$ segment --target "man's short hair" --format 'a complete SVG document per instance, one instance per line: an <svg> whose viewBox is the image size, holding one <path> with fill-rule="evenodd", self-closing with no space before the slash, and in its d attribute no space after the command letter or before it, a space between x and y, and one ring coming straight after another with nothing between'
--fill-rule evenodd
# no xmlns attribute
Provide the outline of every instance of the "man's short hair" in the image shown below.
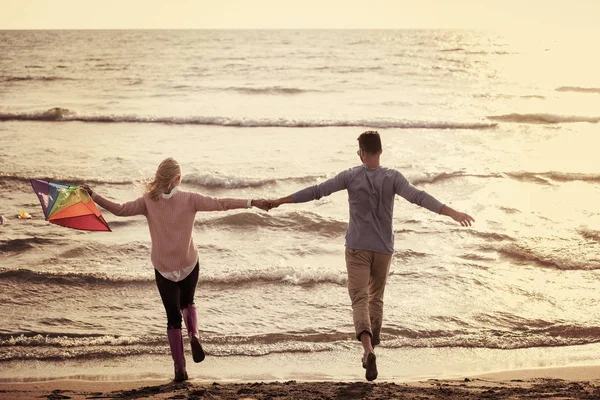
<svg viewBox="0 0 600 400"><path fill-rule="evenodd" d="M367 153L376 154L382 151L382 146L380 136L377 131L366 131L358 137L359 148Z"/></svg>

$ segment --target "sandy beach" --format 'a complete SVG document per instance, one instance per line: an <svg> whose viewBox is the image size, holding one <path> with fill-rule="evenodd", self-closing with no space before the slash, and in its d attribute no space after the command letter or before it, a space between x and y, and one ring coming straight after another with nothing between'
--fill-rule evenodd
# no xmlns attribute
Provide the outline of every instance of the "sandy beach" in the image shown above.
<svg viewBox="0 0 600 400"><path fill-rule="evenodd" d="M500 399L536 399L540 398L567 399L600 399L600 366L587 367L517 370L451 380L434 379L410 382L385 381L372 383L360 382L318 381L305 381L224 383L201 381L191 381L179 384L157 380L127 381L110 381L60 380L40 382L12 383L0 383L0 399L11 399L45 398L50 399L136 399L140 398L163 399L355 399L363 398L376 399Z"/></svg>

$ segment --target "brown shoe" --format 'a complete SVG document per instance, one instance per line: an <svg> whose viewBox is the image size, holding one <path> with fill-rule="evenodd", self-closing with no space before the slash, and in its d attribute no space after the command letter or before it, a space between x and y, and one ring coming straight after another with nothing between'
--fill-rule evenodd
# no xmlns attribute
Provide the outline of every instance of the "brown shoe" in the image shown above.
<svg viewBox="0 0 600 400"><path fill-rule="evenodd" d="M372 381L376 379L378 375L377 367L376 362L376 357L374 353L370 353L367 357L366 364L366 372L365 376L368 381Z"/></svg>

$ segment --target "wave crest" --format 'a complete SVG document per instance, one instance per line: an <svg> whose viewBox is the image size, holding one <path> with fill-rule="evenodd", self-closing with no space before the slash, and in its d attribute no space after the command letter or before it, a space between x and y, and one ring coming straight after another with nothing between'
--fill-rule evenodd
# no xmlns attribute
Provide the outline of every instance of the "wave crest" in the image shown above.
<svg viewBox="0 0 600 400"><path fill-rule="evenodd" d="M259 180L241 177L231 177L216 175L191 173L193 174L184 175L183 182L187 184L191 184L204 187L213 188L252 188L276 184L276 179L267 179Z"/></svg>
<svg viewBox="0 0 600 400"><path fill-rule="evenodd" d="M33 81L40 81L44 82L59 81L71 81L75 80L74 78L57 76L5 76L0 78L0 82L10 82Z"/></svg>
<svg viewBox="0 0 600 400"><path fill-rule="evenodd" d="M563 92L570 92L589 93L600 93L600 88L581 87L571 86L564 86L557 88L556 91Z"/></svg>
<svg viewBox="0 0 600 400"><path fill-rule="evenodd" d="M462 171L447 172L427 174L424 176L414 178L410 180L412 184L416 185L427 184L433 184L453 179L466 177L489 178L499 178L503 176L500 173L483 175L481 174L469 174Z"/></svg>
<svg viewBox="0 0 600 400"><path fill-rule="evenodd" d="M31 237L31 238L0 240L0 253L18 253L26 251L34 248L38 245L42 245L49 244L57 242L52 239L41 238L37 237Z"/></svg>
<svg viewBox="0 0 600 400"><path fill-rule="evenodd" d="M231 90L237 92L245 94L256 95L268 94L283 95L294 95L309 92L316 91L314 90L308 90L296 88L292 88L277 86L271 87L262 87L258 88L242 87L230 87L226 90Z"/></svg>
<svg viewBox="0 0 600 400"><path fill-rule="evenodd" d="M282 216L270 215L265 215L261 213L244 212L222 216L213 219L200 221L196 221L196 227L203 228L225 227L237 229L245 229L258 227L263 228L291 229L295 231L308 232L328 237L341 235L345 233L348 223L323 217L315 213L303 211L292 211Z"/></svg>
<svg viewBox="0 0 600 400"><path fill-rule="evenodd" d="M600 342L600 327L548 323L543 326L524 324L518 324L511 328L470 329L465 327L457 330L415 330L401 327L395 328L384 327L381 334L382 338L381 346L385 348L441 348L450 347L469 348L514 349L540 347L581 345ZM149 335L131 336L62 334L42 332L20 332L13 334L0 334L0 362L31 359L49 361L71 359L98 359L120 357L126 355L169 354L162 335ZM262 356L274 353L291 353L340 350L345 349L355 340L352 331L319 332L311 330L294 332L281 332L244 336L224 336L210 332L201 332L204 342L210 345L208 353L213 356ZM463 321L448 321L455 324Z"/></svg>
<svg viewBox="0 0 600 400"><path fill-rule="evenodd" d="M590 173L564 172L556 171L538 172L524 171L502 172L483 174L470 174L463 171L455 171L453 172L431 173L424 176L419 176L409 179L413 185L434 184L440 183L449 180L470 177L488 179L509 178L521 181L527 181L547 185L551 185L552 181L561 183L579 181L594 183L600 182L600 174Z"/></svg>
<svg viewBox="0 0 600 400"><path fill-rule="evenodd" d="M86 274L40 272L24 269L18 269L12 270L4 269L0 271L0 281L6 280L17 281L22 281L30 283L43 284L51 284L69 286L94 285L108 285L121 284L126 285L151 283L153 281L149 279L121 278L111 277L105 274Z"/></svg>
<svg viewBox="0 0 600 400"><path fill-rule="evenodd" d="M99 184L118 185L126 185L133 184L133 181L123 180L106 180L94 178L88 178L80 176L72 176L67 175L59 177L51 176L37 176L34 178L54 182L60 182L74 186L77 186L85 183L97 185ZM30 183L30 179L33 177L14 174L4 174L0 173L0 182L15 182L22 187L24 183L27 190L31 190Z"/></svg>
<svg viewBox="0 0 600 400"><path fill-rule="evenodd" d="M205 271L201 271L198 285L203 286L211 285L236 288L250 284L266 283L271 284L286 284L298 286L312 286L320 284L332 284L342 286L346 284L347 278L344 271L323 271L309 268L297 271L289 267L245 270L217 275L207 275ZM40 284L48 284L64 286L103 285L115 286L120 285L124 286L139 285L151 285L155 282L151 277L143 278L116 276L110 276L106 274L85 274L40 272L24 269L8 270L4 269L0 271L0 281L9 280Z"/></svg>
<svg viewBox="0 0 600 400"><path fill-rule="evenodd" d="M600 270L600 263L596 260L579 260L572 257L549 254L543 254L538 251L523 244L515 243L509 243L498 246L491 246L488 244L481 245L480 249L484 251L495 251L503 257L507 258L516 263L527 265L534 265L559 270Z"/></svg>
<svg viewBox="0 0 600 400"><path fill-rule="evenodd" d="M578 232L583 238L594 241L600 244L600 231L596 230L586 229L588 228L585 228L578 230Z"/></svg>
<svg viewBox="0 0 600 400"><path fill-rule="evenodd" d="M595 183L600 182L600 174L575 173L552 171L537 173L533 172L521 171L519 172L507 172L505 175L516 180L529 181L536 183L547 184L551 184L551 181L560 182L570 182L579 181Z"/></svg>
<svg viewBox="0 0 600 400"><path fill-rule="evenodd" d="M500 349L504 350L543 347L569 346L596 343L600 342L600 327L590 327L570 325L554 325L546 328L524 330L519 328L506 330L496 329L479 330L478 332L462 331L416 331L406 330L395 334L391 337L385 337L385 327L382 331L382 341L381 346L387 348L404 348L408 347L423 348L431 347L436 348L456 347L465 348L477 348Z"/></svg>
<svg viewBox="0 0 600 400"><path fill-rule="evenodd" d="M40 121L67 122L71 121L105 123L150 123L190 125L222 126L235 127L274 127L297 128L332 127L367 127L383 129L389 128L404 129L459 129L476 130L493 128L498 125L494 123L476 122L428 121L418 121L394 119L362 120L311 120L275 118L254 119L198 116L180 117L164 116L112 115L80 115L70 110L56 107L43 112L25 113L6 113L0 114L0 121Z"/></svg>
<svg viewBox="0 0 600 400"><path fill-rule="evenodd" d="M544 114L540 113L536 114L525 114L514 113L510 114L493 116L487 116L488 119L497 121L518 123L541 124L577 123L597 123L600 121L600 117L573 116L569 116L550 114Z"/></svg>

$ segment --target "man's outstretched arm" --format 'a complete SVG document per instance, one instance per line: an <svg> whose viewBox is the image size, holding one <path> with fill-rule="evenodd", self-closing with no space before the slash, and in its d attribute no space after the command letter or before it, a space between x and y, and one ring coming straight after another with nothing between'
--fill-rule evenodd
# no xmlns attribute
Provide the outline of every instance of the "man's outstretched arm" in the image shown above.
<svg viewBox="0 0 600 400"><path fill-rule="evenodd" d="M320 184L308 187L291 195L277 199L271 200L267 200L271 207L271 208L275 208L282 204L291 203L302 203L319 199L322 197L327 196L334 192L346 189L349 177L349 170L340 173L334 177Z"/></svg>
<svg viewBox="0 0 600 400"><path fill-rule="evenodd" d="M444 205L432 196L427 193L412 186L406 178L400 173L396 171L396 174L394 182L396 193L411 203L416 204L429 210L450 217L457 222L466 227L471 225L471 223L475 221L470 215L457 211L446 205Z"/></svg>

